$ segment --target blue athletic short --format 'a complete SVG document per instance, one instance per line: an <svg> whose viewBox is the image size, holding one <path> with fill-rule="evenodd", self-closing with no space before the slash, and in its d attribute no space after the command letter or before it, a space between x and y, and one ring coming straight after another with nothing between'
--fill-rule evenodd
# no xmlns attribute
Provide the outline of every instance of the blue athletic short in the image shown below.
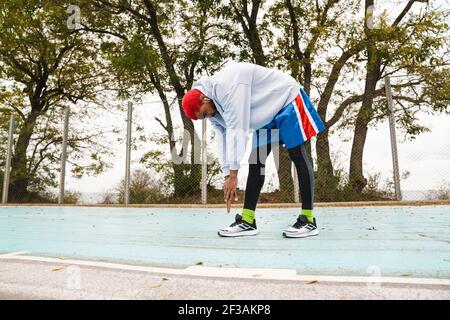
<svg viewBox="0 0 450 320"><path fill-rule="evenodd" d="M325 130L325 126L305 91L301 88L298 96L291 102L280 110L271 122L254 132L252 140L252 147L254 148L279 141L282 144L288 149L296 147L304 143L312 137Z"/></svg>

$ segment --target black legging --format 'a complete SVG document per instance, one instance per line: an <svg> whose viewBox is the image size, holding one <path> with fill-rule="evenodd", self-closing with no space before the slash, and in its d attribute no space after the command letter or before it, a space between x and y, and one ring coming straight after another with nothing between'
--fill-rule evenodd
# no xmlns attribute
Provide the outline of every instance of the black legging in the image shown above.
<svg viewBox="0 0 450 320"><path fill-rule="evenodd" d="M246 185L244 205L245 210L246 208L255 211L260 192L263 186L265 178L265 163L268 155L270 154L271 150L270 143L268 145L253 149L250 156L249 163L249 172ZM313 209L314 187L314 171L306 152L305 144L300 145L288 150L290 158L293 161L297 171L300 192L302 204L302 209Z"/></svg>

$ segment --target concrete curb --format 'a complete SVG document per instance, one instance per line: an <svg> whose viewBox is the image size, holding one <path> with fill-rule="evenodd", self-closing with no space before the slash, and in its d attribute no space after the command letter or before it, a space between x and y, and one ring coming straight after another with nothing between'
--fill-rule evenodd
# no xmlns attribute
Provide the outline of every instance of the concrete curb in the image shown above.
<svg viewBox="0 0 450 320"><path fill-rule="evenodd" d="M266 280L281 280L307 282L316 281L320 282L345 283L387 284L428 285L450 286L450 279L428 278L390 277L358 276L340 276L318 275L300 275L293 269L241 268L208 267L204 266L192 266L182 269L168 268L123 264L99 261L94 261L70 259L63 259L23 255L28 252L13 252L0 255L0 260L8 260L31 261L55 264L58 265L73 265L111 269L152 273L171 275L217 278L261 279Z"/></svg>

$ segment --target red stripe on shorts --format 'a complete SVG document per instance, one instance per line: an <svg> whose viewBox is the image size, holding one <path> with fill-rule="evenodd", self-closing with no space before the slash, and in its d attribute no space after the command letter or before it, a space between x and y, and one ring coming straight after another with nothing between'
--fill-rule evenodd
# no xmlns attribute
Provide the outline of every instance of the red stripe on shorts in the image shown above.
<svg viewBox="0 0 450 320"><path fill-rule="evenodd" d="M306 136L306 140L307 140L316 134L316 133L305 111L305 107L301 98L298 94L296 98L295 97L295 102L301 118L301 126L302 126Z"/></svg>

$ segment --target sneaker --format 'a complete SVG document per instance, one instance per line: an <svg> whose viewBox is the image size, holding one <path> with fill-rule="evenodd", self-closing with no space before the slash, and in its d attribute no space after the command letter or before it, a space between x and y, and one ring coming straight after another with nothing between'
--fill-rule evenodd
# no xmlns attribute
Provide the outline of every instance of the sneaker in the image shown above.
<svg viewBox="0 0 450 320"><path fill-rule="evenodd" d="M319 231L316 224L316 221L315 217L314 220L311 224L305 215L300 215L294 225L284 230L283 235L284 237L291 238L302 238L311 236L315 236L319 234Z"/></svg>
<svg viewBox="0 0 450 320"><path fill-rule="evenodd" d="M242 220L242 216L238 214L237 214L235 218L235 222L234 222L228 227L219 230L218 233L219 236L226 237L249 236L256 235L260 232L257 229L256 223L256 219L254 220L252 224L250 224L247 222Z"/></svg>

